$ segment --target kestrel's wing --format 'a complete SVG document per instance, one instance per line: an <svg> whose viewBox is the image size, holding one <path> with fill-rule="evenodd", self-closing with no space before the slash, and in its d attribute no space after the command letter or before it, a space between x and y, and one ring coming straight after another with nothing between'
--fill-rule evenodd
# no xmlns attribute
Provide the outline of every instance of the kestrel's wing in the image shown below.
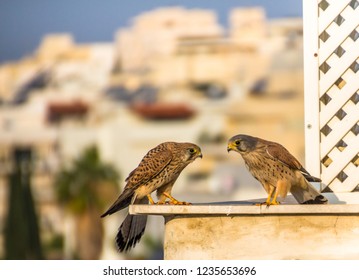
<svg viewBox="0 0 359 280"><path fill-rule="evenodd" d="M272 143L267 145L266 153L272 158L280 162L290 168L300 170L302 167L300 163L295 157L290 154L288 150L283 147L282 145L276 143Z"/></svg>
<svg viewBox="0 0 359 280"><path fill-rule="evenodd" d="M142 160L137 168L132 171L126 179L127 184L126 187L135 188L141 185L146 183L160 173L171 161L173 157L172 152L168 150L163 149L159 149L153 148L155 149L150 150Z"/></svg>
<svg viewBox="0 0 359 280"><path fill-rule="evenodd" d="M130 173L126 180L127 183L123 191L117 199L104 214L101 215L101 217L112 214L122 209L132 203L135 198L133 195L135 190L141 185L146 183L161 172L172 160L172 154L169 150L165 150L163 146L157 146L157 147L149 151L146 155L142 160L137 168Z"/></svg>
<svg viewBox="0 0 359 280"><path fill-rule="evenodd" d="M299 170L308 181L313 182L320 182L322 181L318 178L311 176L308 171L304 169L302 165L300 163L294 156L290 154L288 150L281 145L276 143L271 143L267 145L266 153L272 158L280 162L288 167L292 169Z"/></svg>

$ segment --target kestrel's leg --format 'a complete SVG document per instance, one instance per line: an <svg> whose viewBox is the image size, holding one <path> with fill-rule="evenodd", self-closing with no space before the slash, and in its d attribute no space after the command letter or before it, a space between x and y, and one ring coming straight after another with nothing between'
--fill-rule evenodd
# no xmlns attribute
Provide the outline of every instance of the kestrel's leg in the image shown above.
<svg viewBox="0 0 359 280"><path fill-rule="evenodd" d="M273 205L278 205L281 203L277 201L278 194L279 195L282 197L285 197L288 191L288 184L289 184L287 180L283 179L284 180L278 180L277 183L274 195L272 200L270 204Z"/></svg>
<svg viewBox="0 0 359 280"><path fill-rule="evenodd" d="M191 205L191 203L186 202L182 202L177 200L169 194L165 192L163 192L163 195L170 199L170 200L169 204L178 205Z"/></svg>
<svg viewBox="0 0 359 280"><path fill-rule="evenodd" d="M181 202L172 197L170 194L172 190L173 184L174 183L173 181L157 189L158 204L163 204L182 205L190 205L190 203L185 202ZM168 199L169 199L169 201L165 201Z"/></svg>
<svg viewBox="0 0 359 280"><path fill-rule="evenodd" d="M150 194L148 194L147 197L151 205L152 204L153 205L154 203L155 205L155 203Z"/></svg>
<svg viewBox="0 0 359 280"><path fill-rule="evenodd" d="M163 205L169 203L165 200L168 198L164 195L163 191L162 194L161 192L159 196L158 194L158 202L155 204L159 205Z"/></svg>
<svg viewBox="0 0 359 280"><path fill-rule="evenodd" d="M269 205L271 205L271 199L275 190L275 189L274 187L270 185L270 186L267 199L265 204L268 206Z"/></svg>
<svg viewBox="0 0 359 280"><path fill-rule="evenodd" d="M256 206L266 205L268 206L272 204L271 201L273 194L276 189L276 188L271 185L267 183L263 183L263 186L266 191L268 194L266 201L261 203L255 203Z"/></svg>
<svg viewBox="0 0 359 280"><path fill-rule="evenodd" d="M277 205L281 204L277 201L278 191L278 187L269 186L271 187L270 189L270 193L269 191L268 196L266 202L267 208L271 205Z"/></svg>
<svg viewBox="0 0 359 280"><path fill-rule="evenodd" d="M277 205L281 204L277 201L278 191L276 190L273 197L272 201L268 204L267 203L268 207L270 205Z"/></svg>
<svg viewBox="0 0 359 280"><path fill-rule="evenodd" d="M157 196L158 200L157 204L160 205L166 204L168 203L167 198L167 196L163 194L166 193L171 193L172 188L173 184L172 182L168 183L168 184L161 187L157 189Z"/></svg>

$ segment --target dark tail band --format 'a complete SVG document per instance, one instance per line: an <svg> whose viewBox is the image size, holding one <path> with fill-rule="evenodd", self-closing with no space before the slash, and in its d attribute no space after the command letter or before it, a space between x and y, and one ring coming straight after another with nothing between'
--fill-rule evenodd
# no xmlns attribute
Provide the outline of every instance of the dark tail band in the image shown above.
<svg viewBox="0 0 359 280"><path fill-rule="evenodd" d="M121 252L130 250L133 247L139 242L145 231L147 220L147 216L136 216L128 214L124 221L121 225L117 234L116 239L116 243L119 251Z"/></svg>

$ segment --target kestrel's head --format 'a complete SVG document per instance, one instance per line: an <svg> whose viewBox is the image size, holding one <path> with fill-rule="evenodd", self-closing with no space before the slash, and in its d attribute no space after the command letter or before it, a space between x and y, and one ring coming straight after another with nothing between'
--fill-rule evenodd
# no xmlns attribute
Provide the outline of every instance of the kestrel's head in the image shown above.
<svg viewBox="0 0 359 280"><path fill-rule="evenodd" d="M202 154L200 147L195 144L191 143L177 143L180 149L183 161L187 162L191 162L195 160L195 159L199 157L201 158L203 157Z"/></svg>
<svg viewBox="0 0 359 280"><path fill-rule="evenodd" d="M240 154L244 154L250 152L254 150L257 144L258 138L247 135L239 134L230 138L228 142L227 149L228 152L233 151L239 152Z"/></svg>

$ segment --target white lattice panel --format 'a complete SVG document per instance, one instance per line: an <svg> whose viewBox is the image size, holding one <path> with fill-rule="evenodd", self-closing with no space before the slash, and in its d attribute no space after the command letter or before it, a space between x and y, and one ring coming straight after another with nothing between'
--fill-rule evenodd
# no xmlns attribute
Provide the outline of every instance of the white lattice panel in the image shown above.
<svg viewBox="0 0 359 280"><path fill-rule="evenodd" d="M305 106L306 120L306 166L315 176L320 176L324 184L335 192L350 192L359 189L359 44L359 0L303 0L304 28Z"/></svg>

